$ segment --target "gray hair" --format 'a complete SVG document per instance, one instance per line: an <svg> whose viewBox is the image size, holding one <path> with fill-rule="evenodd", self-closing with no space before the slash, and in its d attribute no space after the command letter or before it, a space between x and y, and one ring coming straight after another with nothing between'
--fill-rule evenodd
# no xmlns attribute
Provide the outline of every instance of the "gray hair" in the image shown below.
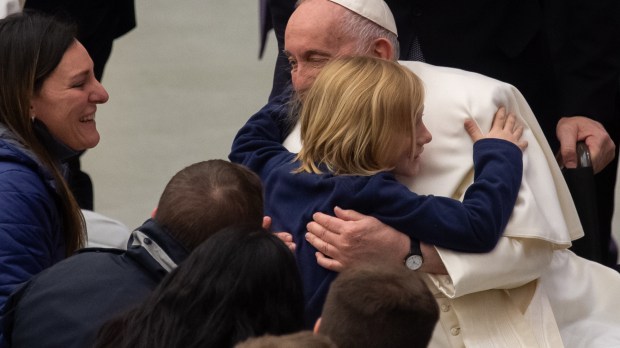
<svg viewBox="0 0 620 348"><path fill-rule="evenodd" d="M382 38L386 39L392 44L393 50L393 60L398 60L400 52L400 46L396 34L382 27L368 19L350 10L346 10L344 15L341 20L340 25L340 29L343 34L356 40L356 53L365 55L370 52L372 43L377 39Z"/></svg>

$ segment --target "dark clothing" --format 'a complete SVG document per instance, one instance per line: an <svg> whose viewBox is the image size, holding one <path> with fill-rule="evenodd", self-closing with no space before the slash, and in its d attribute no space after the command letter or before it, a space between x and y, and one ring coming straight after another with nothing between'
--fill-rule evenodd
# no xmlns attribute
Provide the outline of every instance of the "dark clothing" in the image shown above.
<svg viewBox="0 0 620 348"><path fill-rule="evenodd" d="M295 7L295 0L286 1L278 0L260 0L259 10L260 12L260 34L261 32L259 55L262 58L266 44L267 36L269 30L273 29L277 39L278 51L276 65L274 70L273 87L269 99L270 100L281 94L290 79L290 72L288 59L283 52L284 48L284 35L287 22Z"/></svg>
<svg viewBox="0 0 620 348"><path fill-rule="evenodd" d="M86 48L94 62L96 79L100 80L106 63L111 53L113 40L127 33L136 26L136 22L134 0L27 0L23 8L36 10L52 14L67 16L78 24L78 39Z"/></svg>
<svg viewBox="0 0 620 348"><path fill-rule="evenodd" d="M160 282L170 269L187 257L188 251L176 241L161 227L154 220L148 220L134 232L129 240L127 250L96 248L88 248L41 273L23 286L11 296L5 309L5 316L2 324L6 340L14 347L89 347L93 344L99 329L108 320L140 304Z"/></svg>
<svg viewBox="0 0 620 348"><path fill-rule="evenodd" d="M461 2L453 1L385 0L395 17L401 49L400 60L410 60L411 47L417 40L427 63L473 71L510 83L519 89L534 112L553 151L560 150L555 130L560 117L583 115L601 122L617 145L620 139L620 2L616 0L481 0ZM596 176L599 222L605 255L610 255L607 264L615 264L614 255L609 254L617 158ZM283 27L293 10L287 15L272 16L273 24L279 47L283 47ZM283 90L290 80L290 74L275 73L271 98ZM261 0L261 6L283 9L296 0ZM290 71L287 61L278 59L275 72Z"/></svg>
<svg viewBox="0 0 620 348"><path fill-rule="evenodd" d="M333 175L323 166L324 174L291 173L301 166L299 161L294 161L295 154L289 152L281 145L286 135L287 121L286 104L280 104L278 97L250 119L237 135L233 142L230 160L247 166L258 174L263 181L265 192L265 214L272 218L272 228L277 231L290 231L297 246L296 255L303 281L306 306L307 323L313 323L319 316L327 291L335 273L318 266L315 255L316 250L305 240L306 224L312 220L312 213L319 212L332 214L335 206L373 216L414 239L441 247L466 252L487 252L493 249L501 236L512 212L521 183L522 173L522 154L520 149L512 143L498 139L486 139L474 143L474 183L468 188L463 202L443 197L417 195L396 180L391 172L383 172L370 176L346 175Z"/></svg>
<svg viewBox="0 0 620 348"><path fill-rule="evenodd" d="M406 60L414 36L418 37L426 62L435 65L453 67L480 73L512 84L520 90L534 111L553 149L557 149L555 127L560 116L585 115L604 123L612 120L615 112L613 100L618 90L618 80L620 72L620 50L618 34L618 6L608 0L579 5L580 0L557 1L553 0L538 1L534 0L483 0L450 3L403 0L387 0L388 4L394 13L401 45L401 59Z"/></svg>

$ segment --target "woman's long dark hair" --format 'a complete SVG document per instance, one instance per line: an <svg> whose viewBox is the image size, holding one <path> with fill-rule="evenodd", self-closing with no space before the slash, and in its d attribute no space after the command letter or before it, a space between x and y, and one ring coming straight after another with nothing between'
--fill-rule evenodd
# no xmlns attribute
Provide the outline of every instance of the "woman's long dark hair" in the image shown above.
<svg viewBox="0 0 620 348"><path fill-rule="evenodd" d="M44 82L59 64L66 51L75 41L76 30L74 26L49 16L33 12L25 12L12 15L0 20L0 122L12 132L24 147L32 151L54 177L59 197L63 228L66 256L85 245L85 226L81 212L58 167L57 162L36 137L29 111L31 98L39 92Z"/></svg>
<svg viewBox="0 0 620 348"><path fill-rule="evenodd" d="M274 235L261 228L236 226L222 230L211 237L192 252L190 256L168 275L142 305L105 324L101 330L95 347L150 347L231 347L247 338L267 334L279 335L299 331L303 324L303 299L301 281L293 255L287 247Z"/></svg>

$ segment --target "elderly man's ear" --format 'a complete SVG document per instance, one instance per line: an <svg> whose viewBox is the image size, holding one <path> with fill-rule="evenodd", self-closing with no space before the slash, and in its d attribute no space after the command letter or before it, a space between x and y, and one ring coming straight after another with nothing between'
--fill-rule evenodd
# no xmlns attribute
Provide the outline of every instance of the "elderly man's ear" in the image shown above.
<svg viewBox="0 0 620 348"><path fill-rule="evenodd" d="M378 38L373 42L370 53L375 57L380 58L387 60L395 60L394 53L394 49L390 41L384 38Z"/></svg>

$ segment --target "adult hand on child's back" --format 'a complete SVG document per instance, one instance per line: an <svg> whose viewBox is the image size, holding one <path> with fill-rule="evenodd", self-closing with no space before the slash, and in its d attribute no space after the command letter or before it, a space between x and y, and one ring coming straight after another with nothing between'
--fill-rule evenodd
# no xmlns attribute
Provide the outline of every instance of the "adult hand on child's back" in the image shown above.
<svg viewBox="0 0 620 348"><path fill-rule="evenodd" d="M485 136L472 118L465 120L464 125L466 130L474 142L486 138L493 138L502 139L511 142L516 145L523 151L527 146L527 141L521 139L523 132L523 126L517 123L516 116L511 113L507 114L504 107L500 107L495 115L491 129Z"/></svg>
<svg viewBox="0 0 620 348"><path fill-rule="evenodd" d="M318 264L327 269L338 272L346 268L363 263L371 263L384 262L403 265L403 261L409 250L409 237L384 224L374 217L361 214L353 210L345 210L335 206L334 216L316 212L313 216L314 220L307 225L308 232L305 239L318 250L316 254Z"/></svg>

